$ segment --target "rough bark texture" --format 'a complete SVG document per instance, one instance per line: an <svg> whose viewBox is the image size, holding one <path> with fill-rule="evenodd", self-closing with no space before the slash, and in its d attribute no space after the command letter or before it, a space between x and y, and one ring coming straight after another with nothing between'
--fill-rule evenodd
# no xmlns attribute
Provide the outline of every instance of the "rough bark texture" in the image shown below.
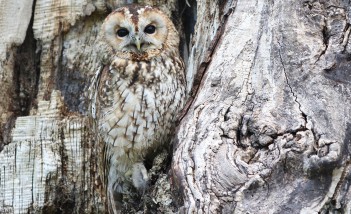
<svg viewBox="0 0 351 214"><path fill-rule="evenodd" d="M206 67L201 87L180 126L177 136L178 141L174 155L173 171L179 186L183 188L185 209L189 212L214 213L322 213L349 213L351 196L349 184L350 174L350 122L350 41L349 37L350 5L348 1L285 1L242 1L232 2L230 13L221 18L225 24L223 34L211 57L211 63ZM217 23L216 18L211 18L213 24ZM205 31L196 28L195 32Z"/></svg>
<svg viewBox="0 0 351 214"><path fill-rule="evenodd" d="M351 77L350 2L345 0L317 1L269 0L187 1L192 6L187 8L185 1L150 1L138 2L160 6L171 15L182 33L182 50L187 66L187 77L190 100L175 137L176 141L173 156L172 173L160 173L160 167L165 160L164 153L156 159L151 174L159 175L153 186L144 210L167 213L173 212L228 213L343 213L351 212L350 169L350 92ZM94 143L94 135L87 117L88 101L85 92L97 67L93 45L103 19L114 8L134 1L90 0L67 1L63 0L10 1L0 0L0 202L0 213L101 213L105 211L97 170L98 153ZM169 183L170 174L173 182Z"/></svg>

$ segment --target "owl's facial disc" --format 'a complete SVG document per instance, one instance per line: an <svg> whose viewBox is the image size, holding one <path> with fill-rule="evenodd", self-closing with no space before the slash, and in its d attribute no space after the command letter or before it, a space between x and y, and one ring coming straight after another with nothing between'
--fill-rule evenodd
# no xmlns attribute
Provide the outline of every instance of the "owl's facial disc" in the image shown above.
<svg viewBox="0 0 351 214"><path fill-rule="evenodd" d="M102 29L104 34L104 38L113 51L120 56L124 55L128 57L133 56L155 56L161 52L164 48L169 46L169 44L173 41L168 39L168 30L169 22L166 16L161 11L148 7L143 8L122 8L117 10L108 16L105 20Z"/></svg>

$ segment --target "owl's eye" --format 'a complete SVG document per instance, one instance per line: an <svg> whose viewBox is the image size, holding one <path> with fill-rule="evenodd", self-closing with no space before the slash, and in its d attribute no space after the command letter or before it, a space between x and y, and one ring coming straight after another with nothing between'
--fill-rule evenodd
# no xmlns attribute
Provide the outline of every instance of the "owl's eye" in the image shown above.
<svg viewBox="0 0 351 214"><path fill-rule="evenodd" d="M129 31L125 28L121 28L117 31L117 35L120 37L124 37L128 35L129 33Z"/></svg>
<svg viewBox="0 0 351 214"><path fill-rule="evenodd" d="M144 30L145 33L149 34L153 34L155 32L156 28L154 25L147 25Z"/></svg>

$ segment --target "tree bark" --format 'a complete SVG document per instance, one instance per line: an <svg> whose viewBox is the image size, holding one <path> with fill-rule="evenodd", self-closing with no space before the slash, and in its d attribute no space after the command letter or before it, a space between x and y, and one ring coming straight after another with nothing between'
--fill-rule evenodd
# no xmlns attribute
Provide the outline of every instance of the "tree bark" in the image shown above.
<svg viewBox="0 0 351 214"><path fill-rule="evenodd" d="M158 6L170 15L179 28L182 40L181 48L186 63L189 100L180 121L175 137L172 166L169 174L161 174L152 188L150 198L157 207L153 209L160 213L328 213L351 213L350 168L350 71L351 42L349 38L350 28L350 2L343 0L319 1L251 1L151 1L138 2ZM134 1L88 0L62 1L34 0L2 1L0 5L0 86L0 174L0 213L105 213L105 207L97 168L99 155L94 139L96 135L87 116L89 100L86 92L90 81L98 66L95 60L94 42L103 20L113 9Z"/></svg>
<svg viewBox="0 0 351 214"><path fill-rule="evenodd" d="M229 13L222 17L223 34L205 62L204 74L198 91L179 128L173 166L176 181L183 190L186 212L214 213L349 213L351 192L349 187L350 171L350 63L349 59L350 53L349 25L350 5L347 1L239 1L231 3Z"/></svg>

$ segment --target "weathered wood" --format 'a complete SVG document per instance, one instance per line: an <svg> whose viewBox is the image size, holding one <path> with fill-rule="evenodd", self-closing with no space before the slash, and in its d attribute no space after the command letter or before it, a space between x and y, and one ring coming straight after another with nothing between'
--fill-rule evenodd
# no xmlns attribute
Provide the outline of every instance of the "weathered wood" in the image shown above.
<svg viewBox="0 0 351 214"><path fill-rule="evenodd" d="M99 209L100 199L97 195L98 188L95 185L96 168L94 148L92 139L88 131L89 126L86 118L75 115L65 116L63 106L64 104L61 95L58 91L53 91L49 101L40 101L38 105L38 110L35 116L17 117L15 126L12 132L12 142L4 148L0 155L0 172L1 176L0 189L0 213L25 213L29 212L36 213L43 212L48 213L52 213L59 209L65 213L94 213Z"/></svg>
<svg viewBox="0 0 351 214"><path fill-rule="evenodd" d="M9 142L7 134L3 134L1 130L5 129L9 131L11 130L6 126L10 126L12 115L13 105L15 94L15 89L13 84L14 74L13 74L15 63L14 56L16 52L16 46L22 44L25 38L31 15L33 1L29 0L17 1L16 3L4 0L0 2L0 39L0 82L1 86L0 95L1 99L0 100L0 152L4 144Z"/></svg>
<svg viewBox="0 0 351 214"><path fill-rule="evenodd" d="M184 206L187 212L218 213L270 213L329 213L337 210L343 213L350 212L349 166L350 128L349 122L350 118L349 49L349 4L338 1L271 1L238 1L229 17L219 45L211 57L211 62L203 78L200 90L187 114L181 123L177 136L178 143L174 155L173 172L184 194ZM207 29L197 28L196 32L207 32Z"/></svg>

